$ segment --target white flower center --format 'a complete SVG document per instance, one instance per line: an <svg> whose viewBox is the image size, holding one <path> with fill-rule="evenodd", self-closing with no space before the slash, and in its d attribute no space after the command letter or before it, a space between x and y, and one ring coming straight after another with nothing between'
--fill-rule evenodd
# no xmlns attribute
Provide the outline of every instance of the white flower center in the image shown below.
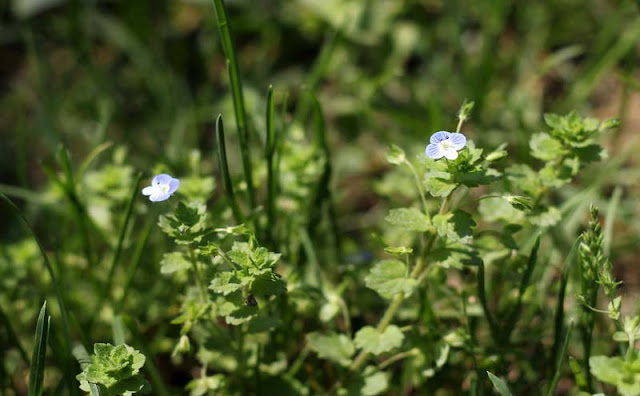
<svg viewBox="0 0 640 396"><path fill-rule="evenodd" d="M170 186L167 184L162 184L158 186L159 191L164 194L168 193Z"/></svg>
<svg viewBox="0 0 640 396"><path fill-rule="evenodd" d="M448 139L447 140L443 140L440 144L441 144L441 148L444 150L448 150L454 147Z"/></svg>

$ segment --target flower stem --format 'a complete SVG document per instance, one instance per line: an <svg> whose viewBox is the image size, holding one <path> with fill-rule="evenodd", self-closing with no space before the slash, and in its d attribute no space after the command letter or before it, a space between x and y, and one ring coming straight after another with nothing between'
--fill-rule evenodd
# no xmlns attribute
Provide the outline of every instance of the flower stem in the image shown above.
<svg viewBox="0 0 640 396"><path fill-rule="evenodd" d="M386 329L404 300L405 294L401 292L395 295L376 328L378 333L383 333ZM425 258L431 250L436 240L438 235L434 233L429 238L425 245L424 254L417 258L416 265L409 276L412 279L418 279L420 276L427 263ZM362 351L357 356L352 363L350 367L351 371L358 371L365 362L368 356L368 352ZM450 195L444 198L440 206L439 215L445 212L448 205Z"/></svg>
<svg viewBox="0 0 640 396"><path fill-rule="evenodd" d="M411 162L405 159L405 163L409 168L414 176L415 180L420 196L423 207L423 209L427 214L428 212L427 203L421 182L415 168L411 163Z"/></svg>

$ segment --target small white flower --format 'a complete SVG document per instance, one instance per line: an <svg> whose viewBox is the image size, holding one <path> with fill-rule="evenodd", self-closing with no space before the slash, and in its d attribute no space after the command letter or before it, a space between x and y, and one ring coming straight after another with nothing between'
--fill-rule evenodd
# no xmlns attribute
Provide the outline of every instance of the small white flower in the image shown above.
<svg viewBox="0 0 640 396"><path fill-rule="evenodd" d="M146 187L142 190L142 194L149 197L149 201L156 202L163 201L169 198L178 188L180 184L179 180L167 174L159 174L154 177L152 181L151 186Z"/></svg>
<svg viewBox="0 0 640 396"><path fill-rule="evenodd" d="M430 143L425 150L425 154L432 159L438 159L444 157L450 160L455 160L458 156L458 151L462 149L466 144L466 137L460 133L452 133L444 131L438 131L431 136Z"/></svg>

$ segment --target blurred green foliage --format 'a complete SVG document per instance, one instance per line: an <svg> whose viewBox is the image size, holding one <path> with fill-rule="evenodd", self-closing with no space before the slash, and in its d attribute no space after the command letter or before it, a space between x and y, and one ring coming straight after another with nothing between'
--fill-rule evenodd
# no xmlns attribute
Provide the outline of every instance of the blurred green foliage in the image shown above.
<svg viewBox="0 0 640 396"><path fill-rule="evenodd" d="M457 244L432 252L435 264L425 276L440 282L448 269L476 265L480 255L487 269L487 292L497 298L490 308L504 314L518 297L531 306L528 319L543 308L545 291L558 288L552 272L532 268L538 284L518 295L503 287L509 273L521 273L527 261L515 252L532 241L513 239L528 215L534 225L551 230L545 260L559 266L586 222L590 203L598 204L609 222L601 241L631 296L638 294L637 270L630 265L638 254L640 165L636 157L638 121L640 16L638 2L593 0L523 1L357 0L232 0L226 1L243 83L251 139L258 147L268 141L264 117L269 85L274 87L278 127L287 131L278 150L281 189L277 199L278 220L272 230L258 230L273 242L291 265L286 274L292 317L280 318L293 326L277 336L266 350L249 345L248 356L232 356L228 342L200 333L193 338L212 349L190 357L187 334L202 313L197 290L188 289L184 300L174 298L188 283L186 251L172 251L160 228L178 243L192 246L203 261L219 249L204 231L213 227L221 235L243 235L244 229L226 229L232 218L224 198L216 154L215 119L221 113L230 132L236 130L229 80L212 4L207 0L138 0L134 1L12 0L0 5L0 191L16 199L44 243L65 294L74 334L87 346L110 338L109 324L119 312L136 319L127 331L136 347L156 362L146 362L155 393L163 376L171 395L186 386L195 396L226 387L228 379L216 373L193 377L190 371L196 359L215 370L233 372L245 359L253 364L264 355L278 357L263 364L265 389L289 389L293 395L303 387L287 363L305 344L321 358L349 367L357 347L339 331L357 330L354 344L374 355L396 349L403 341L415 343L398 389L410 384L453 391L470 388L470 377L458 369L441 375L451 351L475 341L462 325L441 340L415 331L403 335L394 324L378 335L371 326L385 305L373 290L385 298L415 291L402 260L410 254L415 232L433 231ZM8 208L0 206L0 306L2 313L0 360L0 389L18 393L26 389L28 366L22 356L31 346L39 305L55 296L37 247ZM479 201L480 225L463 209L436 215L427 223L417 221L413 175L400 167L391 168L383 160L389 143L407 149L390 154L392 165L412 160L430 196L446 197L459 185L474 187L495 181L500 175L493 163L500 161L510 195L498 194ZM165 171L181 177L180 194L195 202L172 213L135 201L132 220L125 216L139 169L149 175ZM259 274L249 274L248 257L273 253L261 247L236 243L226 275L207 286L220 300L231 299L231 311L246 304L249 295L239 285L260 289ZM473 141L456 164L416 159L433 131L456 128L451 121L465 98L476 103L463 131ZM495 371L510 367L510 387L522 395L537 390L535 361L511 367L491 349L480 364ZM637 360L629 363L598 346L593 376L616 386L624 380L606 368L622 364L637 389ZM363 394L377 394L388 387L387 373L368 365L353 386ZM237 134L227 132L227 152L237 194L246 195ZM515 343L537 342L516 352L530 355L555 342L524 328ZM59 308L52 303L51 351L62 357L64 348ZM459 320L461 304L450 302L436 306L443 320ZM279 294L284 287L271 271L275 260L266 260L268 294ZM259 164L253 170L259 197L265 196L267 167ZM577 114L619 118L622 127L606 133L609 126ZM360 302L353 324L340 316L346 300ZM399 258L372 265L370 256L385 248ZM337 379L332 371L313 377L315 391ZM59 384L63 365L52 365L44 386ZM477 300L463 307L473 322L483 314ZM320 179L335 192L330 204L324 203ZM609 160L595 167L588 163L604 158L601 134L605 134ZM338 320L328 333L298 334ZM476 238L480 253L467 247L476 225L483 230ZM256 323L258 340L278 322ZM71 168L57 155L62 145L71 153ZM109 262L117 266L111 289L103 290L110 277ZM438 210L431 197L423 202L425 212ZM331 160L318 147L330 146ZM206 217L204 204L218 217ZM99 306L100 299L118 303ZM366 279L364 268L375 268ZM426 307L420 317L428 323ZM481 227L498 222L500 228ZM331 231L341 230L339 241Z"/></svg>

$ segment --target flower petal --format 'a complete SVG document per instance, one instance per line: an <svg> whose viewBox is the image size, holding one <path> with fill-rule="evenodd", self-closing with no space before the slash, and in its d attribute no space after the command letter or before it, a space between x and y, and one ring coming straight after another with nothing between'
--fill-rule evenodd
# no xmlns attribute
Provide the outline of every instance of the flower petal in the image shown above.
<svg viewBox="0 0 640 396"><path fill-rule="evenodd" d="M451 134L449 132L445 131L438 131L433 134L430 139L430 143L435 144L441 142L441 141L449 139Z"/></svg>
<svg viewBox="0 0 640 396"><path fill-rule="evenodd" d="M438 144L432 144L434 143L427 145L426 150L425 148L425 153L429 158L436 159L442 158L444 155L443 151L440 145Z"/></svg>
<svg viewBox="0 0 640 396"><path fill-rule="evenodd" d="M159 193L152 194L149 199L153 202L158 202L163 201L169 198L171 194L158 192Z"/></svg>
<svg viewBox="0 0 640 396"><path fill-rule="evenodd" d="M156 189L152 186L149 186L142 189L142 194L146 196L149 196L153 194L155 190Z"/></svg>
<svg viewBox="0 0 640 396"><path fill-rule="evenodd" d="M173 194L178 188L180 184L180 183L179 179L174 178L173 177L169 183L169 188L168 192L169 194Z"/></svg>
<svg viewBox="0 0 640 396"><path fill-rule="evenodd" d="M454 160L458 157L458 153L453 147L442 150L444 156L449 160Z"/></svg>
<svg viewBox="0 0 640 396"><path fill-rule="evenodd" d="M152 181L152 185L154 185L169 184L172 179L171 175L165 174L159 174L154 177Z"/></svg>
<svg viewBox="0 0 640 396"><path fill-rule="evenodd" d="M459 133L452 133L450 136L450 140L453 146L456 150L459 150L463 148L466 144L466 138L463 134Z"/></svg>

